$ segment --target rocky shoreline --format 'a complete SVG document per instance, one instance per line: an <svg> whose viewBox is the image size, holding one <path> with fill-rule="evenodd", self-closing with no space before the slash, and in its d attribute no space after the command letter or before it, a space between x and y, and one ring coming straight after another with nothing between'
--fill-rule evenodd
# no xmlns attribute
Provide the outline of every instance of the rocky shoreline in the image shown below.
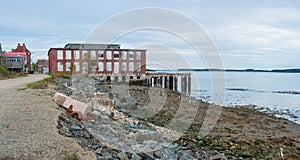
<svg viewBox="0 0 300 160"><path fill-rule="evenodd" d="M227 107L223 107L219 118L213 128L208 135L202 136L199 132L208 108L210 104L201 101L169 90L162 90L140 86L135 86L123 85L129 92L124 94L120 84L115 85L104 85L97 82L89 85L96 85L97 91L108 92L115 101L115 109L130 118L137 120L142 123L145 123L163 127L169 127L168 125L177 116L176 112L184 106L196 108L196 112L191 124L181 136L162 150L156 150L161 154L153 152L149 154L142 153L134 154L133 153L115 149L105 142L102 142L91 134L85 128L103 121L103 118L89 123L83 123L73 119L63 114L59 116L58 123L59 133L65 136L76 138L78 142L85 149L94 151L98 159L106 159L110 158L119 159L168 159L162 155L171 155L181 159L210 159L245 159L282 159L281 152L284 159L298 159L300 154L300 125L282 118L279 118L269 114L260 112L255 109L247 107L239 107L235 108ZM71 83L68 79L61 80L55 80L59 91L71 95L72 91L64 86ZM136 123L123 124L123 127L127 125L127 130L138 127ZM80 95L83 99L88 99L87 95ZM111 120L110 115L100 116L105 117Z"/></svg>

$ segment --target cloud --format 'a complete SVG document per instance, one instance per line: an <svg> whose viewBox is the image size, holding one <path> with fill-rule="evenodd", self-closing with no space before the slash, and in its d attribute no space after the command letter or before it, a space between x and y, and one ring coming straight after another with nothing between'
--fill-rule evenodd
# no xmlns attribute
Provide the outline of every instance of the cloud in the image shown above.
<svg viewBox="0 0 300 160"><path fill-rule="evenodd" d="M37 58L47 54L47 50L51 47L62 47L65 43L72 42L81 42L100 24L114 16L126 11L142 7L152 7L167 8L182 14L188 18L192 19L197 24L206 32L218 48L224 63L227 68L268 68L299 67L299 63L300 39L300 19L295 15L300 15L300 2L292 0L278 0L246 1L226 0L221 2L214 0L209 1L203 0L173 1L169 0L156 2L132 0L129 2L117 1L103 1L91 0L79 2L75 2L70 0L62 1L57 0L42 2L30 0L16 3L14 1L5 0L1 1L2 8L0 11L0 37L3 48L7 50L16 46L19 41L21 43L25 42L31 50L35 53ZM204 53L197 53L195 49L187 40L173 33L155 29L135 31L125 35L116 41L126 48L145 46L152 44L160 45L180 53L181 61L187 61L189 66L207 67L207 60L214 62L213 56L209 56L210 51L208 41L205 41L205 35L199 35L196 29L191 27L184 19L163 14L158 18L150 15L148 19L144 19L141 13L140 18L128 20L121 20L111 25L103 32L97 36L104 39L112 34L120 33L119 26L125 28L129 26L134 22L141 24L146 24L151 21L153 25L160 24L166 26L173 24L172 28L181 32L182 37L187 37L197 46L201 46ZM159 61L169 63L173 62L181 67L187 64L180 62L178 56L173 56ZM150 55L156 55L149 50L149 60L154 60ZM167 55L167 51L160 51ZM202 55L207 54L206 59Z"/></svg>

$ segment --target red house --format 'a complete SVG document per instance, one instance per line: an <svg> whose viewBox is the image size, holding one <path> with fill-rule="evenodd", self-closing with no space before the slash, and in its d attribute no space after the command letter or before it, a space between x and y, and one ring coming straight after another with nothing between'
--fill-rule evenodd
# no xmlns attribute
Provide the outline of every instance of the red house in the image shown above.
<svg viewBox="0 0 300 160"><path fill-rule="evenodd" d="M31 53L26 47L24 42L23 45L19 45L21 44L19 42L18 45L16 49L12 49L12 52L9 53L18 52L24 52L26 53L26 57L24 57L25 59L25 67L26 71L30 71L31 69Z"/></svg>
<svg viewBox="0 0 300 160"><path fill-rule="evenodd" d="M38 59L40 60L37 60L38 69L38 73L48 73L49 69L48 64L49 66L48 60L42 59Z"/></svg>
<svg viewBox="0 0 300 160"><path fill-rule="evenodd" d="M57 73L76 74L81 74L97 76L101 79L109 81L127 81L130 79L140 79L145 78L146 68L146 50L138 49L121 49L119 44L68 44L63 48L52 48L48 51L49 73L53 74Z"/></svg>

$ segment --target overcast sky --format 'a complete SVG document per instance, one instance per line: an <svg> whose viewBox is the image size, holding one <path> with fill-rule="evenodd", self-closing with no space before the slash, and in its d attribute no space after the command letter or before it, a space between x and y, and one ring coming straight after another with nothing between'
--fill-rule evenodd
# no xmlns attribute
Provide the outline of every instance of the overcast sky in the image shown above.
<svg viewBox="0 0 300 160"><path fill-rule="evenodd" d="M46 1L26 0L22 1L10 0L1 0L0 21L0 41L4 50L8 51L19 43L26 43L28 47L33 53L33 59L47 58L47 51L52 47L61 47L70 42L84 42L100 26L116 16L124 14L129 11L141 8L149 7L166 9L177 13L198 24L201 29L208 35L218 50L225 68L234 68L238 69L247 68L263 69L286 68L300 68L300 1L296 0L250 0L246 1L236 0L189 0L183 1L175 0L153 1L125 0L113 1L89 0L78 2L71 0L52 0ZM180 33L167 32L163 30L144 28L124 34L113 42L122 44L121 48L141 48L148 49L147 59L149 68L207 68L212 61L201 53L197 52L193 46L199 44L192 44L188 42L195 42L200 44L203 37L198 35L189 25L177 16L169 17L162 15L161 18L146 18L134 19L136 24L150 22L154 24L154 28L162 22L168 23L181 29L186 29L184 35L188 32L190 36L187 42ZM121 21L112 25L118 28L128 25L126 21Z"/></svg>

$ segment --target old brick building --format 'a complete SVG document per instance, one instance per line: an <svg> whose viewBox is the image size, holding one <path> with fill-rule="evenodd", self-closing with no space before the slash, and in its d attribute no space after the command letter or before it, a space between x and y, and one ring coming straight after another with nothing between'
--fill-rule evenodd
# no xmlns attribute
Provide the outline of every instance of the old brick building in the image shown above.
<svg viewBox="0 0 300 160"><path fill-rule="evenodd" d="M37 69L38 73L48 73L49 71L49 69L48 64L49 66L48 60L44 59L40 59L38 60L37 61L37 66L38 68Z"/></svg>
<svg viewBox="0 0 300 160"><path fill-rule="evenodd" d="M12 49L12 52L24 52L26 53L26 57L24 57L25 61L25 71L30 71L31 69L31 53L27 48L24 42L23 45L19 45L21 44L19 43L16 49Z"/></svg>
<svg viewBox="0 0 300 160"><path fill-rule="evenodd" d="M96 76L103 80L112 81L127 81L130 79L141 79L145 77L146 69L146 50L136 49L121 49L119 44L68 44L63 48L52 48L48 51L49 73L53 74L57 73L76 74L80 74Z"/></svg>

